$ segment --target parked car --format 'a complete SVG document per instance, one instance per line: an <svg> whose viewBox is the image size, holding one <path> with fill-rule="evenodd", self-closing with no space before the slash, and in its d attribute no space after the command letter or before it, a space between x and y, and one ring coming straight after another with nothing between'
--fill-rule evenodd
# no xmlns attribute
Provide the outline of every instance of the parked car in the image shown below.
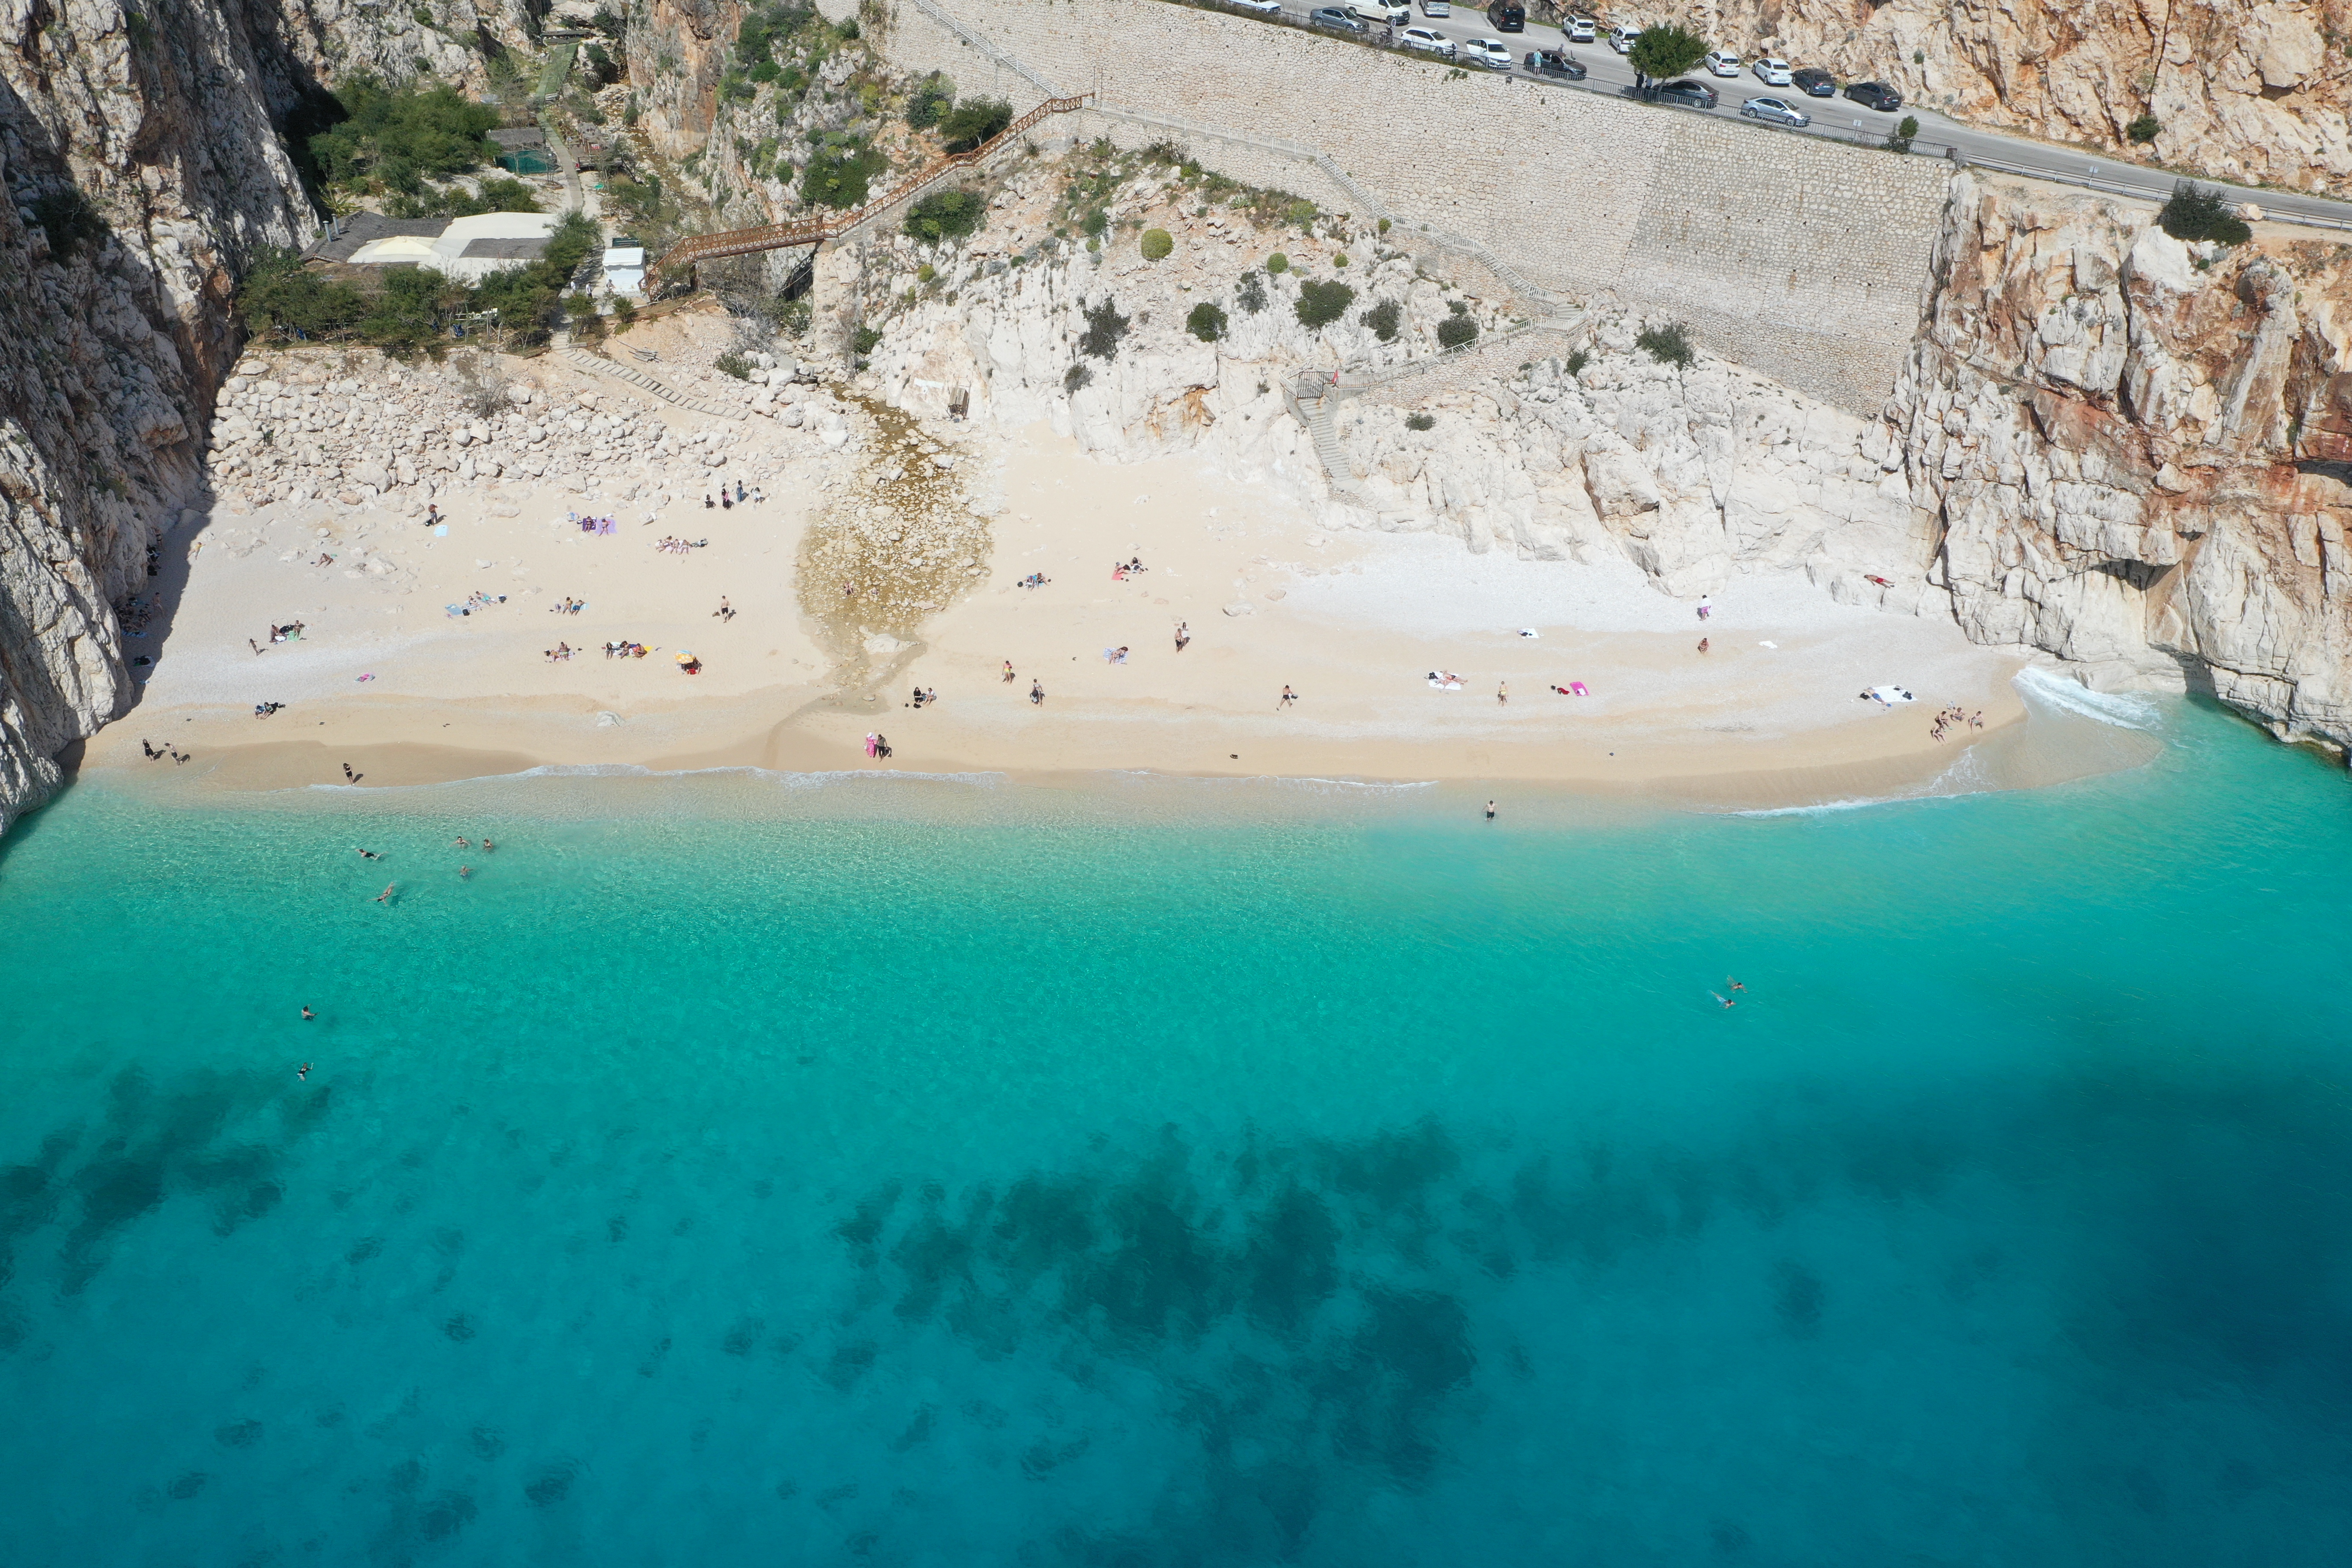
<svg viewBox="0 0 2352 1568"><path fill-rule="evenodd" d="M1512 68L1514 58L1508 47L1496 39L1485 37L1474 37L1460 41L1456 57L1464 64L1475 64L1492 69L1507 71Z"/></svg>
<svg viewBox="0 0 2352 1568"><path fill-rule="evenodd" d="M1739 112L1743 117L1791 127L1801 127L1810 123L1810 115L1779 98L1762 97L1746 100Z"/></svg>
<svg viewBox="0 0 2352 1568"><path fill-rule="evenodd" d="M1832 97L1836 89L1834 79L1829 72L1818 68L1804 68L1791 73L1790 83L1811 97Z"/></svg>
<svg viewBox="0 0 2352 1568"><path fill-rule="evenodd" d="M1486 15L1489 25L1498 32L1524 32L1526 25L1526 10L1524 5L1500 0L1495 0L1487 6Z"/></svg>
<svg viewBox="0 0 2352 1568"><path fill-rule="evenodd" d="M1354 35L1369 34L1369 25L1340 7L1327 6L1311 10L1306 18L1309 26Z"/></svg>
<svg viewBox="0 0 2352 1568"><path fill-rule="evenodd" d="M1404 48L1429 53L1450 60L1457 54L1456 46L1453 40L1427 27L1407 27L1399 33L1398 41Z"/></svg>
<svg viewBox="0 0 2352 1568"><path fill-rule="evenodd" d="M1439 19L1451 18L1451 9L1448 0L1421 0L1423 15L1427 18Z"/></svg>
<svg viewBox="0 0 2352 1568"><path fill-rule="evenodd" d="M1715 89L1704 83L1691 79L1680 79L1653 90L1653 100L1676 106L1706 110L1713 110L1719 101Z"/></svg>
<svg viewBox="0 0 2352 1568"><path fill-rule="evenodd" d="M1620 55L1629 54L1631 49L1642 35L1643 29L1631 25L1619 25L1612 29L1609 38L1610 47Z"/></svg>
<svg viewBox="0 0 2352 1568"><path fill-rule="evenodd" d="M1570 80L1584 80L1588 74L1587 68L1571 56L1560 51L1532 51L1525 57L1524 65L1527 71L1531 74Z"/></svg>
<svg viewBox="0 0 2352 1568"><path fill-rule="evenodd" d="M1719 78L1729 78L1738 76L1743 65L1734 51L1711 50L1704 58L1704 63L1710 74Z"/></svg>
<svg viewBox="0 0 2352 1568"><path fill-rule="evenodd" d="M1264 16L1280 16L1284 8L1280 0L1226 0L1227 4L1236 8Z"/></svg>
<svg viewBox="0 0 2352 1568"><path fill-rule="evenodd" d="M1358 19L1372 25L1398 25L1411 21L1411 9L1404 0L1353 0L1342 8Z"/></svg>
<svg viewBox="0 0 2352 1568"><path fill-rule="evenodd" d="M1846 98L1874 110L1889 112L1901 109L1903 101L1900 93L1886 84L1875 81L1867 81L1850 85L1843 93Z"/></svg>
<svg viewBox="0 0 2352 1568"><path fill-rule="evenodd" d="M1786 62L1776 58L1763 57L1754 62L1752 68L1757 78L1768 86L1785 87L1791 85L1791 69Z"/></svg>
<svg viewBox="0 0 2352 1568"><path fill-rule="evenodd" d="M1562 19L1561 29L1566 41L1572 43L1591 43L1596 41L1598 23L1594 17L1580 16L1571 16Z"/></svg>

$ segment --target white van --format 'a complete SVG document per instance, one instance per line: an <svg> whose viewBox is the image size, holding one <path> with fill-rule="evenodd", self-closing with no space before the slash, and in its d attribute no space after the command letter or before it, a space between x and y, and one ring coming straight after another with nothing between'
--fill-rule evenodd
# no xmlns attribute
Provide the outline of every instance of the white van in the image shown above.
<svg viewBox="0 0 2352 1568"><path fill-rule="evenodd" d="M1621 24L1612 29L1609 38L1610 47L1621 55L1628 54L1643 31L1642 27L1628 24Z"/></svg>

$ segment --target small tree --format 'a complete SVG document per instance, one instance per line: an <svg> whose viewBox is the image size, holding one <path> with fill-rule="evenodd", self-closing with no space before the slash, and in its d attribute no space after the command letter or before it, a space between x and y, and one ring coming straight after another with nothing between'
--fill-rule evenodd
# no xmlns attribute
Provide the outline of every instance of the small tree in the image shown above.
<svg viewBox="0 0 2352 1568"><path fill-rule="evenodd" d="M2209 240L2226 246L2237 246L2252 238L2249 226L2235 216L2220 191L2181 181L2158 215L2159 225L2168 236L2186 241Z"/></svg>
<svg viewBox="0 0 2352 1568"><path fill-rule="evenodd" d="M1889 151L1906 155L1911 152L1913 142L1919 131L1919 123L1916 117L1906 115L1900 122L1895 132L1889 139L1887 145Z"/></svg>
<svg viewBox="0 0 2352 1568"><path fill-rule="evenodd" d="M1465 347L1475 342L1479 333L1479 325L1475 319L1465 313L1456 313L1439 322L1436 331L1437 340L1442 349L1451 351Z"/></svg>
<svg viewBox="0 0 2352 1568"><path fill-rule="evenodd" d="M1285 253L1276 252L1269 255L1264 270L1270 275L1279 275L1288 270L1290 264L1289 259Z"/></svg>
<svg viewBox="0 0 2352 1568"><path fill-rule="evenodd" d="M1152 227L1145 230L1140 237L1139 248L1144 260L1154 262L1166 258L1173 251L1173 238L1164 228Z"/></svg>
<svg viewBox="0 0 2352 1568"><path fill-rule="evenodd" d="M601 340L604 333L604 322L592 297L584 291L572 293L565 299L564 307L575 335L592 342Z"/></svg>
<svg viewBox="0 0 2352 1568"><path fill-rule="evenodd" d="M979 98L961 101L941 113L937 126L950 153L974 151L1004 131L1013 117L1007 100Z"/></svg>
<svg viewBox="0 0 2352 1568"><path fill-rule="evenodd" d="M936 127L953 103L953 87L942 74L934 73L918 85L909 97L905 114L906 122L911 129L927 130Z"/></svg>
<svg viewBox="0 0 2352 1568"><path fill-rule="evenodd" d="M1352 303L1356 294L1353 289L1334 280L1303 282L1295 309L1297 318L1302 325L1311 330L1318 330L1339 320Z"/></svg>
<svg viewBox="0 0 2352 1568"><path fill-rule="evenodd" d="M1106 361L1112 360L1129 325L1129 318L1118 312L1113 300L1108 299L1085 312L1087 329L1080 338L1079 346L1081 353Z"/></svg>
<svg viewBox="0 0 2352 1568"><path fill-rule="evenodd" d="M635 303L625 297L617 297L614 301L614 330L615 333L625 333L635 324L637 312Z"/></svg>
<svg viewBox="0 0 2352 1568"><path fill-rule="evenodd" d="M2161 123L2152 112L2145 110L2126 127L2126 137L2133 142L2142 144L2152 143L2162 131Z"/></svg>
<svg viewBox="0 0 2352 1568"><path fill-rule="evenodd" d="M1380 342L1393 342L1401 328L1401 307L1397 301L1391 300L1381 301L1365 311L1360 318L1361 323L1372 331Z"/></svg>
<svg viewBox="0 0 2352 1568"><path fill-rule="evenodd" d="M1193 306L1187 318L1186 327L1196 338L1204 342L1219 342L1226 331L1228 321L1225 311L1214 302L1203 301Z"/></svg>
<svg viewBox="0 0 2352 1568"><path fill-rule="evenodd" d="M1264 284L1264 275L1255 269L1243 274L1236 286L1236 301L1244 313L1254 314L1261 312L1266 308L1267 300Z"/></svg>
<svg viewBox="0 0 2352 1568"><path fill-rule="evenodd" d="M1637 77L1636 89L1646 95L1657 81L1677 77L1694 68L1706 52L1706 44L1700 36L1677 23L1647 27L1634 43L1627 58Z"/></svg>

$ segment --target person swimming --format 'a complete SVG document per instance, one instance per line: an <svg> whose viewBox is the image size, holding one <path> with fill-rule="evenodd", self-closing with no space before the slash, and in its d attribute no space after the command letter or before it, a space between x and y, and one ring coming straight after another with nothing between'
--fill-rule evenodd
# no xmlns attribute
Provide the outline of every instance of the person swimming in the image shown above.
<svg viewBox="0 0 2352 1568"><path fill-rule="evenodd" d="M388 904L395 891L397 883L389 884L373 901Z"/></svg>
<svg viewBox="0 0 2352 1568"><path fill-rule="evenodd" d="M1717 999L1724 1008L1727 1009L1736 1005L1736 1002L1731 998L1710 990L1709 994Z"/></svg>
<svg viewBox="0 0 2352 1568"><path fill-rule="evenodd" d="M300 1009L300 1016L303 1020L308 1021L315 1019L316 1014L305 1004Z"/></svg>
<svg viewBox="0 0 2352 1568"><path fill-rule="evenodd" d="M1727 989L1733 992L1743 992L1747 989L1742 983L1738 982L1735 978L1727 976Z"/></svg>

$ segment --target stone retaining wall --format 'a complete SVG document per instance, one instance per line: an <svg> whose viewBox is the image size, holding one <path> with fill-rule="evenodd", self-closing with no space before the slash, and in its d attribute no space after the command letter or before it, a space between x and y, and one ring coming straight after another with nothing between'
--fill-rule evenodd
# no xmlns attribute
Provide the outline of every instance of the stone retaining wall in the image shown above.
<svg viewBox="0 0 2352 1568"><path fill-rule="evenodd" d="M1340 211L1356 204L1309 159L1271 144L1318 150L1402 227L1450 231L1484 244L1536 285L1582 300L1597 295L1689 321L1706 347L1856 412L1876 413L1916 331L1949 174L1944 165L1485 73L1451 77L1444 66L1218 12L1139 0L892 0L883 46L900 68L945 71L961 91L1009 98L1018 112L1053 90L1093 93L1104 108L1165 116L1202 128L1192 154L1234 179L1287 189ZM1088 114L1121 144L1163 139L1141 125Z"/></svg>

